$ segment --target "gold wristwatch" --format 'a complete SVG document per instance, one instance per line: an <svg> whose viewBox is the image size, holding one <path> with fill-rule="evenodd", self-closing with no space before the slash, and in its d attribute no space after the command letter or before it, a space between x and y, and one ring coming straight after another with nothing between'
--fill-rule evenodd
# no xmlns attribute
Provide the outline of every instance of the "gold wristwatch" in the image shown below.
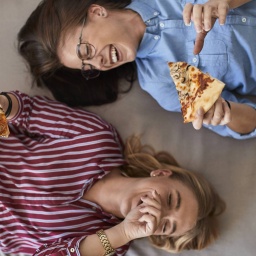
<svg viewBox="0 0 256 256"><path fill-rule="evenodd" d="M103 229L100 230L95 233L98 235L98 236L106 252L103 256L111 256L115 254L115 250L112 248L110 243Z"/></svg>

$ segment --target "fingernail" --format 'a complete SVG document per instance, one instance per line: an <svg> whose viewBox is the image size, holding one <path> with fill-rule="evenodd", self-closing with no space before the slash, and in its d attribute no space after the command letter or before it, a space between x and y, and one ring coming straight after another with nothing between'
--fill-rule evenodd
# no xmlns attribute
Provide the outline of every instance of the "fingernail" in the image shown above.
<svg viewBox="0 0 256 256"><path fill-rule="evenodd" d="M206 25L204 29L205 31L209 31L210 30L210 26Z"/></svg>
<svg viewBox="0 0 256 256"><path fill-rule="evenodd" d="M191 26L191 22L187 23L185 23L185 26Z"/></svg>

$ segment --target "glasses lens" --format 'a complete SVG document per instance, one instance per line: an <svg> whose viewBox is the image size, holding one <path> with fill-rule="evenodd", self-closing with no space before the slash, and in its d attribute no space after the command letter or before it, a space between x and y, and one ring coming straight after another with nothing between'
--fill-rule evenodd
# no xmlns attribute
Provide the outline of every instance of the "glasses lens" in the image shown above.
<svg viewBox="0 0 256 256"><path fill-rule="evenodd" d="M95 55L96 50L95 50L94 46L88 43L81 43L77 45L77 54L80 59L87 60L92 59Z"/></svg>
<svg viewBox="0 0 256 256"><path fill-rule="evenodd" d="M92 65L88 64L83 64L81 71L83 78L84 76L87 80L98 77L100 73L100 71L94 68Z"/></svg>

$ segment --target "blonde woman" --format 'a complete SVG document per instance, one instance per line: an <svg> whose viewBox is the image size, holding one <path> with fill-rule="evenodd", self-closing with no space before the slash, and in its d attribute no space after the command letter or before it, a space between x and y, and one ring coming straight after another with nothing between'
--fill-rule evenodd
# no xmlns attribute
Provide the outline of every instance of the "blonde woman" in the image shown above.
<svg viewBox="0 0 256 256"><path fill-rule="evenodd" d="M79 109L72 109L58 102L39 96L31 97L18 91L0 94L0 106L7 116L10 132L9 138L0 138L1 148L0 160L1 164L0 183L1 189L0 200L1 240L0 249L5 253L22 253L40 255L124 255L133 239L148 237L155 246L174 253L186 249L203 249L217 238L216 216L224 210L224 203L205 179L194 173L178 167L176 161L166 152L155 153L152 148L140 144L139 138L135 137L128 139L123 149L121 141L116 130L108 123L95 114Z"/></svg>

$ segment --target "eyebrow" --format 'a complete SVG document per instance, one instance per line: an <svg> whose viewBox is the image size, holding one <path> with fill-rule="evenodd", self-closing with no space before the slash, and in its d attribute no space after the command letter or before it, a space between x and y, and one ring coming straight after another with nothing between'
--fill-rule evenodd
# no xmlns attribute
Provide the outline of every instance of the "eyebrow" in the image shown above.
<svg viewBox="0 0 256 256"><path fill-rule="evenodd" d="M179 210L181 203L181 198L180 194L176 189L177 202L175 208L176 211ZM173 234L176 230L177 228L177 224L175 220L173 223L173 227L171 233L169 234Z"/></svg>

